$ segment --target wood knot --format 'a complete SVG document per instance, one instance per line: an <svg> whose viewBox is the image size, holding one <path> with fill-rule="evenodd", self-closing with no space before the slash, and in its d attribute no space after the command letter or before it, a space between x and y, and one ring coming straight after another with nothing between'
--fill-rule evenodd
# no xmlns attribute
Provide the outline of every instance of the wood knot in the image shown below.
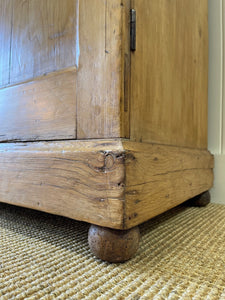
<svg viewBox="0 0 225 300"><path fill-rule="evenodd" d="M136 158L133 153L129 152L126 152L125 159L126 164L128 164L135 161L136 159Z"/></svg>
<svg viewBox="0 0 225 300"><path fill-rule="evenodd" d="M100 151L98 158L97 158L100 163L101 161L102 166L100 167L95 166L95 167L92 166L93 169L98 172L106 173L110 171L111 171L114 166L115 162L115 158L116 159L113 153L108 152L104 151L102 151L101 153Z"/></svg>
<svg viewBox="0 0 225 300"><path fill-rule="evenodd" d="M110 153L106 155L105 158L105 169L109 169L108 170L112 168L115 162L115 157Z"/></svg>

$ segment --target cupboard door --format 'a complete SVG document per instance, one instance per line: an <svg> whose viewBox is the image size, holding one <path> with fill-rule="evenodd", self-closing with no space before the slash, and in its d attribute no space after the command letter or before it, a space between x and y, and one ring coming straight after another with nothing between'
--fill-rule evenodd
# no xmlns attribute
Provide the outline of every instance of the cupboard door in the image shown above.
<svg viewBox="0 0 225 300"><path fill-rule="evenodd" d="M17 140L44 140L76 138L76 73L78 56L77 49L78 4L79 0L29 0L25 1L17 0L1 0L0 5L0 26L1 34L0 51L1 55L0 64L0 141Z"/></svg>
<svg viewBox="0 0 225 300"><path fill-rule="evenodd" d="M0 30L4 33L4 43L0 43L0 53L5 53L4 64L0 64L0 71L4 76L0 80L0 141L9 141L16 140L20 141L39 140L74 139L100 138L128 136L129 107L125 103L125 89L129 90L128 83L124 84L125 68L129 68L129 58L128 41L130 0L25 0L2 0L0 4L0 11L3 11ZM126 92L126 103L128 103L128 97Z"/></svg>
<svg viewBox="0 0 225 300"><path fill-rule="evenodd" d="M207 0L198 1L194 0L133 0L133 6L136 10L137 20L136 51L131 53L131 140L197 148L207 148L207 100L208 56L208 43Z"/></svg>

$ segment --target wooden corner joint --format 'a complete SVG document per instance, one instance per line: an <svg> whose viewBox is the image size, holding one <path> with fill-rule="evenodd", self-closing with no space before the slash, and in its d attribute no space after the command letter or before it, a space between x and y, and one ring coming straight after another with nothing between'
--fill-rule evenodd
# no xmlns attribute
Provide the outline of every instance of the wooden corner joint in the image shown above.
<svg viewBox="0 0 225 300"><path fill-rule="evenodd" d="M122 166L123 179L116 184L122 188L120 196L118 199L122 203L119 213L121 224L117 224L117 229L129 229L167 210L176 206L189 199L210 189L213 183L213 172L214 160L212 155L206 150L200 150L175 147L170 146L142 143L137 143L129 141L122 141L123 150L119 154L111 152L107 153L105 166L110 166L109 171Z"/></svg>
<svg viewBox="0 0 225 300"><path fill-rule="evenodd" d="M118 229L129 229L211 188L213 180L213 158L208 151L204 150L187 149L176 147L143 143L137 143L120 139L111 139L107 140L70 141L54 142L20 143L0 144L0 201L45 211L102 226Z"/></svg>

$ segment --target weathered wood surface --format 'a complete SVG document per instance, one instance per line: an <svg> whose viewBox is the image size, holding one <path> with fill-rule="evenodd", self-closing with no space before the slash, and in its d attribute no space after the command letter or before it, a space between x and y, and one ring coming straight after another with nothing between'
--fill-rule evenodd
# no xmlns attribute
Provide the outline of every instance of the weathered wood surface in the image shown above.
<svg viewBox="0 0 225 300"><path fill-rule="evenodd" d="M4 109L4 114L10 116L4 127L3 140L13 139L13 131L17 140L76 138L81 139L98 138L129 137L133 140L203 149L207 149L207 73L208 57L207 0L198 1L192 0L121 0L100 1L96 0L37 0L2 0L0 4L1 12L0 28L2 33L0 44L0 82L1 86L33 80L38 76L64 68L71 67L78 69L67 93L68 85L61 87L61 94L66 95L72 91L76 104L73 109L68 104L69 100L65 96L61 104L52 105L50 92L41 95L45 108L42 115L37 111L38 117L35 122L46 117L45 109L54 108L51 112L54 122L43 122L39 131L33 123L33 100L41 98L35 87L29 98L27 91L23 97L20 91L15 88L22 108L23 103L30 103L31 109L19 113L15 116L14 102L10 103L1 91L0 100ZM131 53L129 47L129 10L132 6L137 12L137 50ZM63 106L69 110L75 119L62 120L66 114ZM23 135L17 134L16 126L23 124L23 119L26 120L22 126ZM26 121L31 119L32 125ZM47 127L51 128L49 134Z"/></svg>
<svg viewBox="0 0 225 300"><path fill-rule="evenodd" d="M131 140L196 148L207 149L207 119L208 43L207 0L198 1L194 0L132 0L132 6L137 12L137 50L131 53L131 107L130 134Z"/></svg>
<svg viewBox="0 0 225 300"><path fill-rule="evenodd" d="M139 185L134 184L130 186L127 186L126 193L126 226L129 228L141 223L166 211L199 194L211 188L213 183L213 173L212 169L195 169L191 170L187 170L156 176L151 179L146 178L146 181Z"/></svg>
<svg viewBox="0 0 225 300"><path fill-rule="evenodd" d="M77 77L77 139L116 137L120 137L120 101L121 97L122 55L121 49L122 47L122 26L123 8L120 0L101 1L97 0L82 0L80 3L80 18L79 20L80 48L79 71Z"/></svg>
<svg viewBox="0 0 225 300"><path fill-rule="evenodd" d="M2 38L0 42L0 62L3 67L0 77L0 86L22 83L0 90L0 141L17 140L91 139L87 141L76 141L0 144L0 201L32 208L116 229L127 229L137 225L211 188L213 179L213 157L205 150L195 150L207 148L207 66L208 62L207 41L207 1L183 0L131 0L111 0L107 1L93 0L43 0L37 1L1 0L0 9ZM135 52L129 53L129 10L131 6L137 10L137 48ZM126 136L141 143L107 138ZM99 137L106 140L94 140Z"/></svg>
<svg viewBox="0 0 225 300"><path fill-rule="evenodd" d="M125 136L129 137L129 97L130 83L129 79L130 67L129 34L129 16L130 0L111 0L107 1L91 0L42 0L38 1L34 0L21 1L17 0L3 0L0 5L2 17L0 22L2 37L0 44L0 51L2 63L0 67L0 87L5 88L5 93L1 91L0 98L1 104L4 108L4 113L10 117L2 128L3 141L14 139L21 140L62 139L75 138L79 139L98 138L109 138ZM49 110L48 106L52 108L52 95L50 90L40 95L40 91L35 82L37 78L49 74L69 68L76 68L76 76L64 86L60 85L61 93L66 95L72 91L76 105L73 109L68 103L72 100L64 97L60 104L56 104L51 114L57 124L44 122L40 126L40 132L37 127L26 120L33 122L36 106L32 106L34 99L42 102L43 115L39 115L40 110L37 111L37 120L46 118L45 110ZM69 117L65 124L59 116L62 111L62 105L69 110L68 114L74 114L74 120ZM23 107L25 103L30 103L30 110L20 110L15 116L15 111L19 101ZM28 82L35 86L23 95L24 84ZM22 126L23 136L15 128L18 124ZM11 91L19 94L17 101L15 94L12 101ZM16 84L23 84L19 87L11 89ZM75 125L76 134L71 135ZM66 130L70 121L69 131ZM62 118L66 115L63 110ZM8 101L6 97L10 94Z"/></svg>
<svg viewBox="0 0 225 300"><path fill-rule="evenodd" d="M123 158L121 155L121 146L119 142L103 140L105 141L85 142L60 142L36 143L0 144L0 201L35 209L69 217L75 219L117 228L121 228L123 223L124 187L124 169ZM113 150L113 154L107 152Z"/></svg>
<svg viewBox="0 0 225 300"><path fill-rule="evenodd" d="M205 191L210 189L213 184L213 175L214 157L206 150L200 150L152 144L140 143L124 142L123 146L126 150L126 184L125 191L126 207L125 226L129 228L141 223Z"/></svg>
<svg viewBox="0 0 225 300"><path fill-rule="evenodd" d="M2 0L0 4L0 21L1 37L0 48L1 58L0 62L4 62L0 66L1 75L0 86L11 84L19 83L45 74L51 72L74 66L77 58L76 48L77 16L77 6L78 0L30 0L26 1L14 0Z"/></svg>
<svg viewBox="0 0 225 300"><path fill-rule="evenodd" d="M131 79L130 75L131 71L131 63L130 40L130 20L131 0L124 0L120 3L122 3L122 41L122 62L121 71L122 69L121 78L121 88L120 111L120 137L129 138L130 136L130 105Z"/></svg>
<svg viewBox="0 0 225 300"><path fill-rule="evenodd" d="M42 77L34 81L11 87L4 89L0 89L0 141L16 140L25 141L62 139L71 138L76 138L76 99L75 95L76 89L76 72L75 67L64 71L52 73L50 75Z"/></svg>
<svg viewBox="0 0 225 300"><path fill-rule="evenodd" d="M125 141L111 140L75 141L4 144L0 144L0 201L23 206L61 215L103 226L118 229L127 229L135 226L181 203L190 198L211 188L213 177L212 173L213 163L213 157L205 150L182 149L178 147L163 146Z"/></svg>
<svg viewBox="0 0 225 300"><path fill-rule="evenodd" d="M12 1L6 0L1 0L0 3L0 30L1 34L0 41L0 87L8 84L9 82L10 62L11 40L11 34L12 12Z"/></svg>

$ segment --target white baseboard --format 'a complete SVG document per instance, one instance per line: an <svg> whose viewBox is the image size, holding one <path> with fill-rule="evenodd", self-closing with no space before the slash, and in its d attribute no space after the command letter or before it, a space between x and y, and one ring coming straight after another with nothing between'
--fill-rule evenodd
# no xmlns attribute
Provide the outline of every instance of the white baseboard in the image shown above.
<svg viewBox="0 0 225 300"><path fill-rule="evenodd" d="M222 155L214 155L215 160L214 177L214 185L212 189L210 190L211 196L211 202L214 203L224 204L225 206L225 154L220 154Z"/></svg>

